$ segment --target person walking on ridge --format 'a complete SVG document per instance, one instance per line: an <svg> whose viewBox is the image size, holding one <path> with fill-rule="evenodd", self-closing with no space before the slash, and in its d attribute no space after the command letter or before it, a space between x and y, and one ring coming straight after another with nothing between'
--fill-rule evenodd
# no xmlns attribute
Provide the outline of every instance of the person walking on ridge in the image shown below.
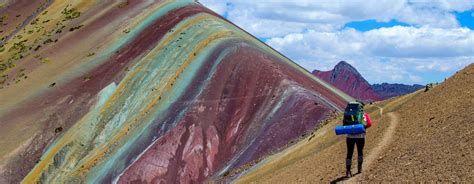
<svg viewBox="0 0 474 184"><path fill-rule="evenodd" d="M364 133L354 134L348 134L346 140L347 151L346 162L346 177L348 178L352 177L351 168L352 160L352 156L354 151L354 147L357 146L358 160L358 170L357 174L359 174L362 172L363 154L363 150L365 142L365 131ZM363 113L363 115L360 124L361 122L364 126L366 130L368 128L372 125L372 121L368 113L363 112L363 108L365 104L362 102L357 102L360 106ZM354 119L353 116L352 119Z"/></svg>

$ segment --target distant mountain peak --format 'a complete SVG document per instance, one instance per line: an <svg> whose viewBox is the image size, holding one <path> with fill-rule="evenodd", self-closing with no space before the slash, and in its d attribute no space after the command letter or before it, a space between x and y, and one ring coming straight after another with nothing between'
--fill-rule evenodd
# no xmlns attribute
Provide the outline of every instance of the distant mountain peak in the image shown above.
<svg viewBox="0 0 474 184"><path fill-rule="evenodd" d="M334 68L350 68L355 69L354 67L347 62L343 60L341 61L337 64L336 64Z"/></svg>
<svg viewBox="0 0 474 184"><path fill-rule="evenodd" d="M376 101L381 99L372 89L370 85L356 69L351 65L345 61L340 61L334 68L333 70L325 71L314 70L313 74L330 83L356 99L371 101Z"/></svg>
<svg viewBox="0 0 474 184"><path fill-rule="evenodd" d="M423 87L424 86L418 85L390 84L386 83L372 85L357 71L358 70L346 61L340 61L334 68L333 70L325 71L314 70L312 73L322 79L338 88L356 99L373 101L390 98L396 96L398 96L413 92Z"/></svg>
<svg viewBox="0 0 474 184"><path fill-rule="evenodd" d="M356 75L360 76L361 78L365 80L359 72L351 65L347 62L345 61L341 61L334 67L334 71L345 71L343 70L349 71Z"/></svg>

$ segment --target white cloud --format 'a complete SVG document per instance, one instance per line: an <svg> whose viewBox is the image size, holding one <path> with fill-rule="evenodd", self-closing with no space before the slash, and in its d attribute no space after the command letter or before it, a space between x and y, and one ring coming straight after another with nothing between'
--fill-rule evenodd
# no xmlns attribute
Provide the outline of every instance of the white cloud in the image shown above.
<svg viewBox="0 0 474 184"><path fill-rule="evenodd" d="M455 11L464 11L474 8L474 0L455 1L441 0L434 1L418 0L353 0L349 1L343 0L321 0L317 1L311 0L267 0L263 1L243 0L199 0L205 5L219 13L227 12L228 19L255 35L259 37L264 37L281 36L290 33L301 32L307 29L312 29L322 31L334 31L340 28L347 22L364 20L369 19L375 19L379 21L389 21L393 19L419 26L425 26L447 28L455 28L459 26L455 18L450 12ZM233 6L226 6L230 4Z"/></svg>
<svg viewBox="0 0 474 184"><path fill-rule="evenodd" d="M474 56L473 48L474 40L474 32L466 28L445 29L424 27L419 28L395 26L396 27L377 29L365 32L359 32L352 29L346 29L336 32L319 32L312 30L302 33L295 33L280 37L271 38L266 42L278 50L287 50L292 57L297 59L308 58L315 53L323 57L332 57L333 55L344 56L373 56L384 57L407 58L432 58L445 57Z"/></svg>
<svg viewBox="0 0 474 184"><path fill-rule="evenodd" d="M430 82L441 77L433 75L447 76L467 65L474 62L474 32L466 28L461 28L452 11L462 12L474 8L474 0L457 1L441 0L430 1L426 0L353 0L349 1L337 0L297 0L293 1L279 0L252 1L248 0L200 0L203 4L220 13L227 15L228 19L257 37L266 38L268 44L309 70L317 69L322 70L331 69L339 60L345 60L354 65L371 83L388 82L403 82L407 83ZM360 32L353 29L342 29L345 24L352 21L360 21L369 19L386 22L394 19L414 26L408 27L394 27L377 29L365 32Z"/></svg>
<svg viewBox="0 0 474 184"><path fill-rule="evenodd" d="M409 80L415 83L419 83L423 81L421 77L416 75L409 75L408 78L409 76Z"/></svg>
<svg viewBox="0 0 474 184"><path fill-rule="evenodd" d="M447 13L446 10L428 8L426 7L422 7L406 6L391 17L403 22L420 26L425 26L445 28L451 28L460 27L454 15Z"/></svg>
<svg viewBox="0 0 474 184"><path fill-rule="evenodd" d="M415 2L419 2L420 4L424 4L429 7L431 6L430 3L433 3L433 6L440 9L448 11L460 11L460 12L472 9L474 6L474 0L438 0L434 1L428 0L415 0Z"/></svg>
<svg viewBox="0 0 474 184"><path fill-rule="evenodd" d="M224 2L226 1L216 0L206 0L202 1L198 1L202 3L206 6L206 7L221 15L222 15L227 11L228 11L227 7L227 3Z"/></svg>
<svg viewBox="0 0 474 184"><path fill-rule="evenodd" d="M269 39L267 43L299 63L304 67L311 70L317 68L322 70L326 70L332 67L340 60L348 60L371 82L381 82L385 80L396 82L408 81L411 82L420 82L419 78L414 77L416 73L433 72L453 72L470 63L474 62L474 31L464 28L445 29L424 27L419 28L411 27L397 27L377 29L365 32L359 32L352 29L346 29L336 32L322 32L310 31L303 33L295 33L280 37Z"/></svg>
<svg viewBox="0 0 474 184"><path fill-rule="evenodd" d="M473 48L474 40L474 32L466 28L445 29L425 27L418 28L412 27L406 27L396 26L396 27L376 29L367 32L361 33L365 38L367 47L374 56L388 57L409 58L428 58L445 57L468 56L474 56Z"/></svg>

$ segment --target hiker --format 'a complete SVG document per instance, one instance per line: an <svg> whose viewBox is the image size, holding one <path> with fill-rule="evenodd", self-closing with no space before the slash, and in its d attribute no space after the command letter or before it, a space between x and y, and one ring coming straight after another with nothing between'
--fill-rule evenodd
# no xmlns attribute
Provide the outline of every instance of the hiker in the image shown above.
<svg viewBox="0 0 474 184"><path fill-rule="evenodd" d="M424 92L426 92L433 88L433 85L434 84L430 83L426 85L425 88Z"/></svg>
<svg viewBox="0 0 474 184"><path fill-rule="evenodd" d="M358 160L358 170L357 174L360 174L362 172L363 154L363 150L365 142L365 131L364 133L354 134L347 134L346 143L347 148L346 167L346 177L348 178L352 177L351 168L352 160L352 156L354 151L354 147L357 146ZM347 108L346 107L346 111L347 111L349 107L354 107L355 104L358 109L359 113L363 113L362 118L361 120L357 122L363 124L365 129L369 128L370 127L372 123L371 119L369 115L363 111L364 103L359 101L360 102L353 102L349 103ZM351 119L354 120L354 118Z"/></svg>

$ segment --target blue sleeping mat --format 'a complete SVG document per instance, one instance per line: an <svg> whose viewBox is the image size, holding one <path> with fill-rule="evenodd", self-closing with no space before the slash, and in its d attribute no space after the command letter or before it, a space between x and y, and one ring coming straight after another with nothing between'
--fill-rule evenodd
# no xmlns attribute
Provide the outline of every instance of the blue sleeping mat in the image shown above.
<svg viewBox="0 0 474 184"><path fill-rule="evenodd" d="M336 135L347 134L355 134L364 133L365 131L364 125L362 124L356 124L356 125L338 126L337 125L335 129Z"/></svg>

